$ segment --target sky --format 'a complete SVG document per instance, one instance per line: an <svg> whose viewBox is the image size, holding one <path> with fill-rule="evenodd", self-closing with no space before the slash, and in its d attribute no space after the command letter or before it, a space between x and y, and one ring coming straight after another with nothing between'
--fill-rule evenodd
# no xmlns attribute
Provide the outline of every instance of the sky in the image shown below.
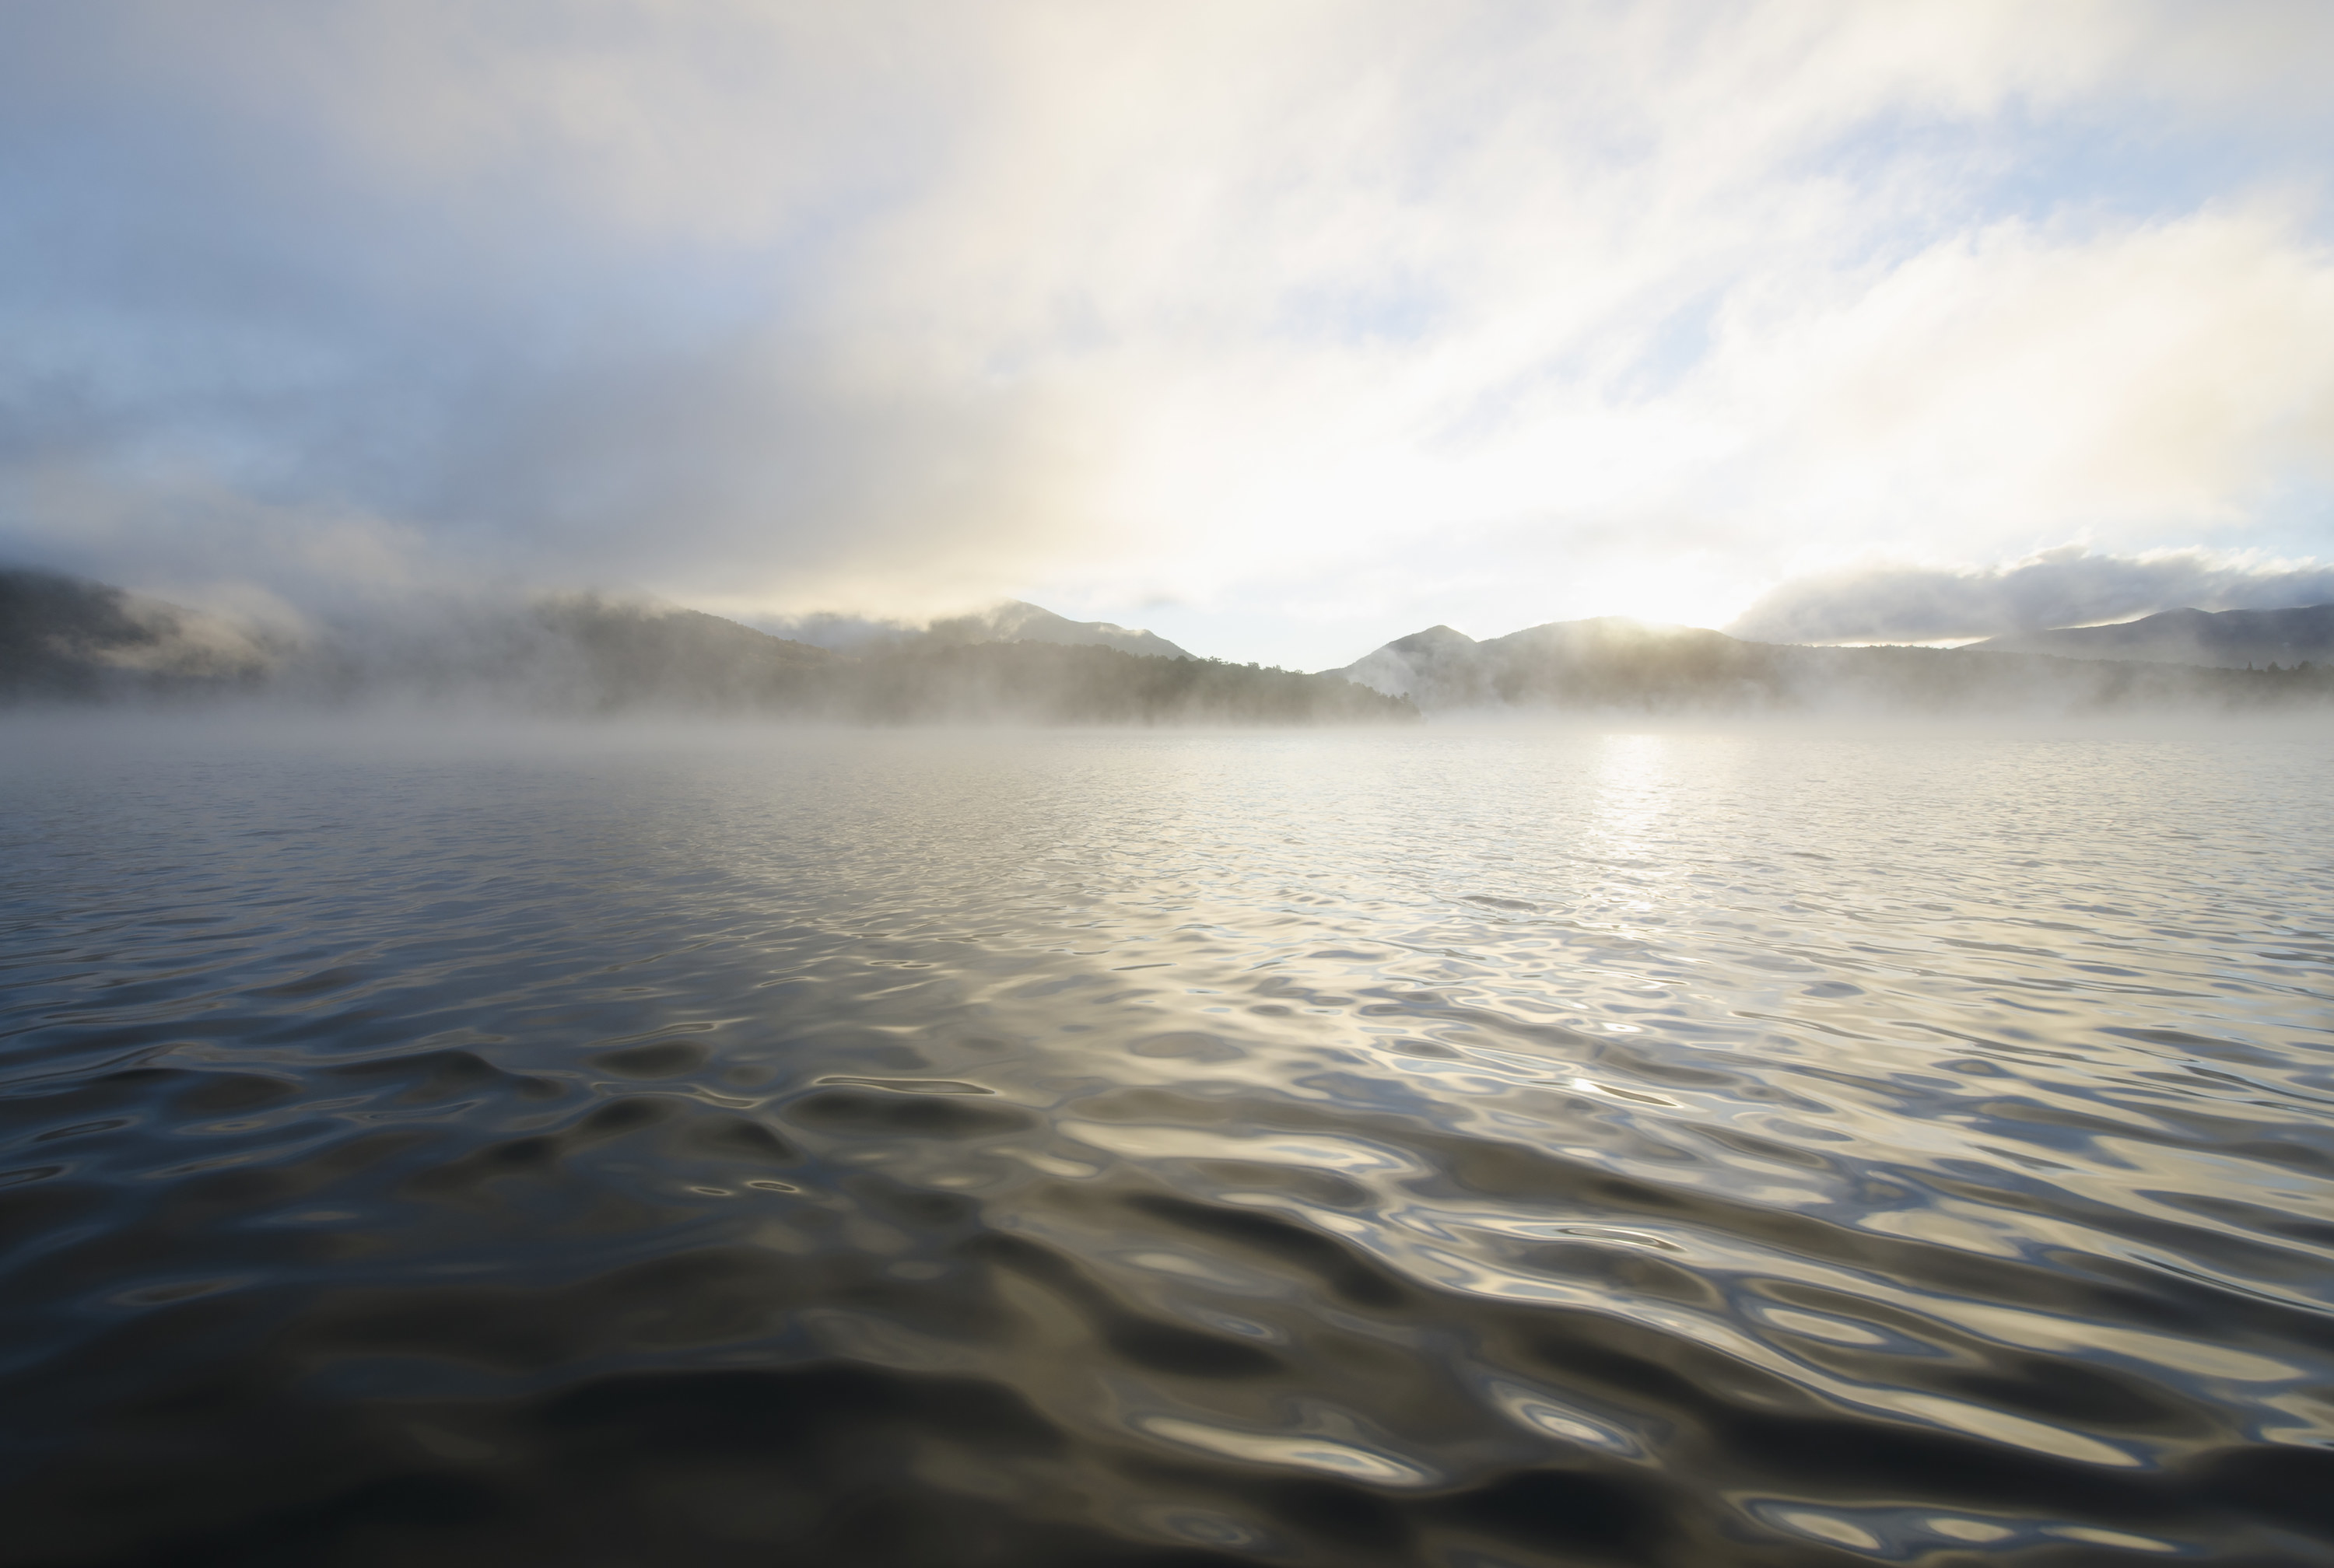
<svg viewBox="0 0 2334 1568"><path fill-rule="evenodd" d="M1486 638L1544 621L1617 613L1794 640L1946 640L2152 612L2334 600L2334 6L2304 3L1414 3L828 0L11 0L0 31L0 563L82 573L211 608L286 617L418 594L621 588L750 620L823 611L915 619L1015 596L1239 660L1326 669L1436 622Z"/></svg>

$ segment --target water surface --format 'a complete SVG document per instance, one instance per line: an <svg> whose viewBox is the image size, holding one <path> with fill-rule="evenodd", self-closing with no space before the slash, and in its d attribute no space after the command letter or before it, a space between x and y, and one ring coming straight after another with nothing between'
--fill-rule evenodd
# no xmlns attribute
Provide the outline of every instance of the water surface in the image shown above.
<svg viewBox="0 0 2334 1568"><path fill-rule="evenodd" d="M0 1425L9 1504L0 1560L32 1563L1073 1565L2334 1563L2334 747L2320 738L1499 733L956 736L570 731L500 737L17 727L0 781Z"/></svg>

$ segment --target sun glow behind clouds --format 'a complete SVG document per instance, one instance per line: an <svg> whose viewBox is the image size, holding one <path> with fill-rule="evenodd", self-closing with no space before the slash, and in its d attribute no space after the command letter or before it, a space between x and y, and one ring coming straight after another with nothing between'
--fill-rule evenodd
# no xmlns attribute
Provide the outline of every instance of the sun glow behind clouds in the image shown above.
<svg viewBox="0 0 2334 1568"><path fill-rule="evenodd" d="M114 578L259 580L291 593L334 575L596 580L727 610L928 612L1007 592L1120 622L1172 601L1162 631L1213 650L1318 667L1438 620L1483 634L1582 613L1722 622L1784 580L1873 557L1972 569L2075 540L2125 552L2202 544L2325 555L2334 471L2334 274L2321 201L2334 130L2306 62L2334 43L2323 6L1646 1L1616 6L871 5L367 1L314 11L223 0L197 26L170 5L99 0L0 18L0 179L21 244L0 256L1 402L23 414L0 461L0 549Z"/></svg>
<svg viewBox="0 0 2334 1568"><path fill-rule="evenodd" d="M1591 578L1573 587L1569 596L1575 602L1587 602L1605 607L1601 612L1657 624L1665 623L1703 627L1722 625L1742 609L1743 596L1739 582L1729 583L1702 563L1649 562Z"/></svg>

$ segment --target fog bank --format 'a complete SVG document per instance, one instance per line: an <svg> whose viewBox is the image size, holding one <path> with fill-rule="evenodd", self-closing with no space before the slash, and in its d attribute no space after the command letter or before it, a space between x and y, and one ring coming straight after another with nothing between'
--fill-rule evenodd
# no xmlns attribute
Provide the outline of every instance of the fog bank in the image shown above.
<svg viewBox="0 0 2334 1568"><path fill-rule="evenodd" d="M147 707L227 702L314 712L352 707L573 717L653 714L879 725L998 723L1087 725L1377 723L1417 718L1411 703L1338 678L1190 658L1131 652L1095 642L1004 640L1012 625L941 622L920 634L865 642L850 653L787 640L692 610L643 599L574 593L529 599L427 595L265 632L81 580L23 572L0 573L0 699L21 704L108 704Z"/></svg>

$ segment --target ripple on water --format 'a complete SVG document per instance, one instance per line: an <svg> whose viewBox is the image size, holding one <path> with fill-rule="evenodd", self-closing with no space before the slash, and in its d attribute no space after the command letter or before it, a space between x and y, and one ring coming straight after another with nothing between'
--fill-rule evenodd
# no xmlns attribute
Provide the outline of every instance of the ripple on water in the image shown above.
<svg viewBox="0 0 2334 1568"><path fill-rule="evenodd" d="M2334 904L2321 742L1427 734L1395 736L815 736L452 746L119 740L0 776L9 882L0 893L0 1358L13 1561L70 1563L2334 1563Z"/></svg>

